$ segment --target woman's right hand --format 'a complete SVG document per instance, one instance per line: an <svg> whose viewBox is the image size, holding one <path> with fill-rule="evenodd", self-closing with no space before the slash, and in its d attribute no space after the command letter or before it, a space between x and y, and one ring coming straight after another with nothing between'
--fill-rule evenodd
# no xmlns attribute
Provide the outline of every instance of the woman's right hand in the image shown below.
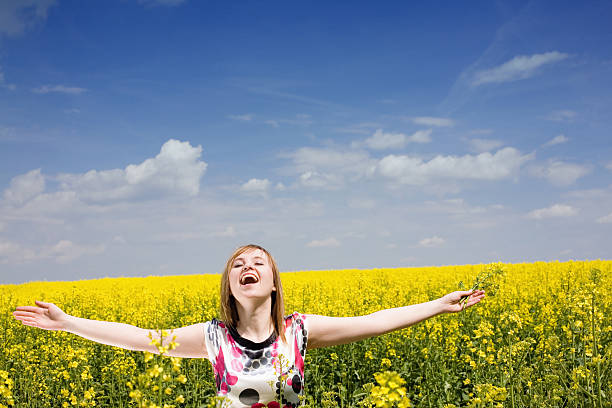
<svg viewBox="0 0 612 408"><path fill-rule="evenodd" d="M52 303L42 302L38 300L34 302L39 306L18 306L13 313L15 319L20 320L22 324L47 330L62 330L65 328L65 324L69 315L65 313L58 307Z"/></svg>

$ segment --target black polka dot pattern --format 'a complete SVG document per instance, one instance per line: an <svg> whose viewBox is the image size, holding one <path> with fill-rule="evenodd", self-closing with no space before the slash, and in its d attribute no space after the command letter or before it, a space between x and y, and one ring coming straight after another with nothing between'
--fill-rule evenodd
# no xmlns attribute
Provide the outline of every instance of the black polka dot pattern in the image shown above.
<svg viewBox="0 0 612 408"><path fill-rule="evenodd" d="M259 402L259 393L255 390L251 388L247 388L240 393L239 398L240 402L246 405L251 405L255 404Z"/></svg>

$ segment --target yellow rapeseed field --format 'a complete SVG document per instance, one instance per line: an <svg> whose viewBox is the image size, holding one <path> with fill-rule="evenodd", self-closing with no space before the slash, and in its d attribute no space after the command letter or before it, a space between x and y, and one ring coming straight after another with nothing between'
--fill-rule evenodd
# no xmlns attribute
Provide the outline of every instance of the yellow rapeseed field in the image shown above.
<svg viewBox="0 0 612 408"><path fill-rule="evenodd" d="M350 344L308 351L306 359L304 407L611 407L612 393L611 346L612 328L611 261L529 263L500 265L506 274L499 278L499 287L477 306L458 314L439 316L404 330ZM0 343L0 407L206 407L214 405L215 388L211 365L207 360L170 358L97 344L65 332L51 332L20 325L11 315L17 305L32 305L35 299L55 303L67 313L86 318L127 323L146 328L168 329L206 321L218 315L219 275L103 279L72 282L40 282L0 286ZM461 280L469 287L485 264L441 267L290 272L282 274L287 311L334 316L362 315L383 309L427 301L457 289Z"/></svg>

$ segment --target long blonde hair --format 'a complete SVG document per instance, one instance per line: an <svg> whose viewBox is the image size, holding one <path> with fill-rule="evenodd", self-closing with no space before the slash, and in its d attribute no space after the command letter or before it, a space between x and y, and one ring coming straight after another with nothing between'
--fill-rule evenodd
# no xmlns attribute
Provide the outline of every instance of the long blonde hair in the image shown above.
<svg viewBox="0 0 612 408"><path fill-rule="evenodd" d="M259 245L249 244L236 249L227 262L221 278L220 299L220 319L236 329L239 317L235 302L237 302L231 293L229 279L229 273L237 257L248 251L258 249L265 253L268 258L273 274L273 279L276 290L271 293L271 315L275 333L286 344L284 318L284 300L281 280L276 263L268 251Z"/></svg>

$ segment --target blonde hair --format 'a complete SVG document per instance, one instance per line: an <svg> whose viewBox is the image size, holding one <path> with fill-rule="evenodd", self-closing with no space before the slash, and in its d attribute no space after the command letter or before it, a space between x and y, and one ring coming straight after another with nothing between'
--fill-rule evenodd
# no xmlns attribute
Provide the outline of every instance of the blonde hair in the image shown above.
<svg viewBox="0 0 612 408"><path fill-rule="evenodd" d="M265 253L270 264L273 274L273 280L276 291L272 292L271 297L272 301L271 306L271 315L275 333L286 344L284 320L284 300L281 280L276 263L270 253L259 245L250 244L237 248L228 260L221 278L220 299L220 317L223 322L236 328L239 318L234 296L231 294L229 278L229 273L237 257L248 251L258 249Z"/></svg>

